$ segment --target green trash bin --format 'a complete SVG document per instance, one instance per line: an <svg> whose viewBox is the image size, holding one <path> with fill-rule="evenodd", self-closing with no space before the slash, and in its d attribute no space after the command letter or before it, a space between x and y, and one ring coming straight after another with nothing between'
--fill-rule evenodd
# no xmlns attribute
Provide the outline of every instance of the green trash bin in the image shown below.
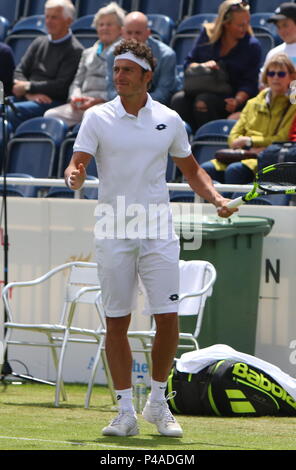
<svg viewBox="0 0 296 470"><path fill-rule="evenodd" d="M254 355L255 351L258 303L260 280L263 239L271 230L274 222L271 218L240 216L234 216L230 219L221 219L216 216L203 217L202 224L196 220L196 231L202 229L202 239L200 249L188 249L188 237L194 233L192 221L181 215L174 218L175 227L180 236L180 242L181 248L180 259L187 260L197 259L210 261L217 269L217 278L212 295L207 301L200 333L198 340L200 349L215 344L226 344L239 351ZM193 317L180 317L181 332L192 331L195 323Z"/></svg>

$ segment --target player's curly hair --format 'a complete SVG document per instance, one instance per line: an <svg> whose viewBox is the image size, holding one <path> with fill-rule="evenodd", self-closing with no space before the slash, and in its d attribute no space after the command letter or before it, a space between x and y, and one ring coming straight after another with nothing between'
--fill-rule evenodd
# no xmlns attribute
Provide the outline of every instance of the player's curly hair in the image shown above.
<svg viewBox="0 0 296 470"><path fill-rule="evenodd" d="M147 60L151 67L152 71L154 70L155 66L155 60L153 56L151 48L144 43L136 41L135 39L131 39L127 40L122 40L116 47L114 51L114 56L120 55L129 51L133 53L137 57Z"/></svg>

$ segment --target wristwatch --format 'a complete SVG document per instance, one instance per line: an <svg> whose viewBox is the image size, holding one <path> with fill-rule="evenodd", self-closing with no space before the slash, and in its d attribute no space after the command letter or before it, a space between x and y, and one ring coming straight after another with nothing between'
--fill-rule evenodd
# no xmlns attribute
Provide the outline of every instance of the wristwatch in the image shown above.
<svg viewBox="0 0 296 470"><path fill-rule="evenodd" d="M28 81L24 86L26 92L30 91L31 85L30 81L29 83Z"/></svg>
<svg viewBox="0 0 296 470"><path fill-rule="evenodd" d="M247 150L251 149L253 144L251 137L248 137L248 144L246 144L244 148Z"/></svg>

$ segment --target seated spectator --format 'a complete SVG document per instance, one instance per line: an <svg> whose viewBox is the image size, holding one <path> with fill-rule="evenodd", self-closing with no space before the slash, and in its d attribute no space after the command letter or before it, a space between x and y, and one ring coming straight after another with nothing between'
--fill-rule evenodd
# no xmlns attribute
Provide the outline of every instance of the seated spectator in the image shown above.
<svg viewBox="0 0 296 470"><path fill-rule="evenodd" d="M13 79L13 75L15 67L14 55L12 50L7 44L0 42L0 80L3 84L4 90L4 95L11 95L12 91Z"/></svg>
<svg viewBox="0 0 296 470"><path fill-rule="evenodd" d="M169 46L158 40L154 39L151 35L151 31L148 26L148 18L141 12L134 11L126 15L122 32L123 39L134 39L140 42L146 43L151 49L156 62L151 85L149 92L153 99L167 105L169 103L172 96L181 86L177 77L176 60L176 54ZM114 99L117 94L113 82L113 67L114 57L111 53L108 57L108 100Z"/></svg>
<svg viewBox="0 0 296 470"><path fill-rule="evenodd" d="M296 67L296 3L283 3L277 8L275 12L268 20L268 22L273 22L276 26L278 34L283 41L283 43L270 50L266 56L265 63L269 61L273 55L280 53L285 53L291 60Z"/></svg>
<svg viewBox="0 0 296 470"><path fill-rule="evenodd" d="M8 113L8 119L14 128L27 119L43 115L46 110L61 104L67 100L68 90L77 70L83 47L71 33L70 26L73 21L75 9L71 0L48 0L45 4L45 18L48 36L38 36L29 47L15 71L13 93L16 97L15 106L17 113L10 109Z"/></svg>
<svg viewBox="0 0 296 470"><path fill-rule="evenodd" d="M231 97L220 94L205 92L199 94L195 97L189 96L183 91L178 92L172 99L171 107L178 112L184 121L188 122L194 131L207 122L226 117L235 112L240 111L248 99L258 94L258 80L261 56L261 46L259 42L253 35L250 23L249 5L243 1L239 3L235 0L226 0L220 5L217 18L214 23L207 23L196 40L192 50L185 60L184 69L198 65L215 69L219 68L219 64L227 71L232 91Z"/></svg>
<svg viewBox="0 0 296 470"><path fill-rule="evenodd" d="M265 88L254 98L249 100L242 111L239 119L230 131L228 143L231 148L238 149L250 148L258 154L265 148L274 142L287 141L291 127L296 111L296 104L292 104L288 93L291 81L295 79L295 72L294 65L286 54L279 54L272 57L263 70L262 78ZM257 158L245 159L240 162L228 164L220 162L215 159L201 165L213 179L221 183L230 184L246 184L253 181L255 172L257 171Z"/></svg>
<svg viewBox="0 0 296 470"><path fill-rule="evenodd" d="M93 46L83 51L77 72L70 88L69 95L69 103L46 111L45 116L59 118L65 122L71 127L81 122L85 111L96 104L101 104L107 101L107 82L106 78L107 72L107 67L106 56L111 45L120 37L125 14L115 1L100 9L95 16L93 24L96 28L99 39Z"/></svg>

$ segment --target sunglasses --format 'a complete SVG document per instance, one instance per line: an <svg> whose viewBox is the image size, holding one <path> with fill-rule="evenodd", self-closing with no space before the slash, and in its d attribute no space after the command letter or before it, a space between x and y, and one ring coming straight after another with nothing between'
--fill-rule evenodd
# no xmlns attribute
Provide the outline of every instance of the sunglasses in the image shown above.
<svg viewBox="0 0 296 470"><path fill-rule="evenodd" d="M268 77L274 77L276 75L280 78L284 78L287 74L287 72L283 71L277 71L279 72L273 71L268 71L267 74Z"/></svg>
<svg viewBox="0 0 296 470"><path fill-rule="evenodd" d="M250 2L243 0L242 1L235 3L229 6L229 7L226 12L224 16L225 17L230 13L228 12L239 10L243 7L244 8L248 7Z"/></svg>

